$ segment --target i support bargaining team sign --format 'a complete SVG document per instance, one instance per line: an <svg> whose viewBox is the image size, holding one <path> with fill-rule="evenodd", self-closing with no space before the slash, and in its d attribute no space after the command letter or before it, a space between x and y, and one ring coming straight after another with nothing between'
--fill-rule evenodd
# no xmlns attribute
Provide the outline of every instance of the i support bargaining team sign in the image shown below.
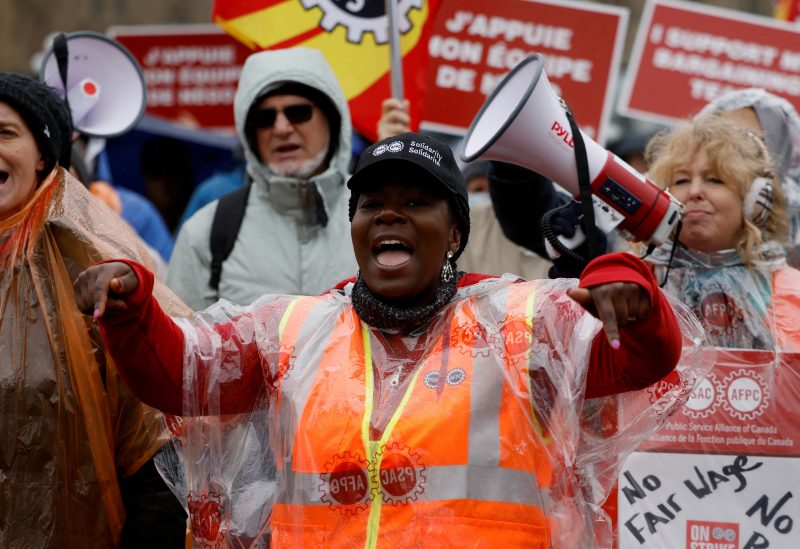
<svg viewBox="0 0 800 549"><path fill-rule="evenodd" d="M800 546L800 423L797 419L800 408L800 355L754 351L720 350L716 367L695 390L686 405L626 461L619 478L617 525L620 549L642 548L685 549L796 549Z"/></svg>
<svg viewBox="0 0 800 549"><path fill-rule="evenodd" d="M646 3L638 29L620 105L623 114L669 124L696 113L707 103L728 90L752 87L759 87L784 98L800 110L800 25L738 11L721 9L699 3L659 0L651 0Z"/></svg>

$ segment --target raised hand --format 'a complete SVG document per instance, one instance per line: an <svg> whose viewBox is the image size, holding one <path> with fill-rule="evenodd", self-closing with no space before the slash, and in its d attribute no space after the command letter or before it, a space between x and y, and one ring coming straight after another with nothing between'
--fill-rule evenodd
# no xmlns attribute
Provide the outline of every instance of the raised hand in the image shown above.
<svg viewBox="0 0 800 549"><path fill-rule="evenodd" d="M85 314L91 314L95 320L101 317L108 310L123 310L127 308L123 297L135 291L138 286L139 282L134 272L125 262L110 262L93 266L80 273L73 284L78 307Z"/></svg>
<svg viewBox="0 0 800 549"><path fill-rule="evenodd" d="M578 303L593 315L602 321L605 334L612 348L616 349L620 348L620 341L619 328L627 326L645 319L650 315L650 299L646 290L637 284L628 282L615 282L596 286L589 288L576 288L568 290L567 295Z"/></svg>
<svg viewBox="0 0 800 549"><path fill-rule="evenodd" d="M378 140L397 135L410 131L410 124L411 120L408 112L409 106L408 100L401 100L394 98L387 98L382 103L382 113L377 126Z"/></svg>

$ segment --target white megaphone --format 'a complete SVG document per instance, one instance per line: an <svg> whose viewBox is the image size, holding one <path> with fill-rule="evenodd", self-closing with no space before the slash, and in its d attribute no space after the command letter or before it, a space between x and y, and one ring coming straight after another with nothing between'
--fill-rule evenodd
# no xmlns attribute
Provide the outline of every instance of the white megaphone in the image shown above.
<svg viewBox="0 0 800 549"><path fill-rule="evenodd" d="M134 126L143 116L146 103L146 83L139 64L129 51L116 41L98 33L81 31L66 34L66 57L64 63L66 70L66 83L62 78L55 44L44 54L40 70L40 79L56 90L69 104L75 129L84 134L94 137L111 137L123 134Z"/></svg>
<svg viewBox="0 0 800 549"><path fill-rule="evenodd" d="M578 199L580 195L572 132L564 107L552 89L543 69L544 61L541 55L533 54L522 61L502 80L486 101L472 123L464 140L462 157L466 162L479 158L508 162L528 168L554 181ZM598 226L606 230L616 227L629 239L659 245L667 241L681 217L682 205L676 200L626 163L581 132L586 150L591 191Z"/></svg>

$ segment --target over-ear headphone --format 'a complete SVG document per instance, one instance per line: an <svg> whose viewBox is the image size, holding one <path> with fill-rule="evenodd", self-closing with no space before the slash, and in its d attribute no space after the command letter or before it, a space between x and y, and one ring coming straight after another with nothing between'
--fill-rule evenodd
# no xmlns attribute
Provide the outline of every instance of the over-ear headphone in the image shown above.
<svg viewBox="0 0 800 549"><path fill-rule="evenodd" d="M773 191L774 178L772 174L767 172L755 178L751 184L750 187L743 200L743 211L745 218L754 224L759 227L763 226L769 218L772 211L774 200L774 189ZM764 160L769 164L770 162L770 155L761 136L746 128L745 133L754 140Z"/></svg>
<svg viewBox="0 0 800 549"><path fill-rule="evenodd" d="M758 176L754 179L743 201L743 211L745 218L757 226L763 226L769 218L773 207L773 177Z"/></svg>

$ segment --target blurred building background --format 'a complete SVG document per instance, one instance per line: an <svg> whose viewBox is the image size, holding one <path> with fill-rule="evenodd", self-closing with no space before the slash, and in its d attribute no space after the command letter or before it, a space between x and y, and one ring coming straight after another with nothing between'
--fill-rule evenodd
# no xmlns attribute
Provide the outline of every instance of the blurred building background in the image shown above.
<svg viewBox="0 0 800 549"><path fill-rule="evenodd" d="M0 70L33 73L30 63L31 57L43 48L43 43L48 34L59 31L68 32L79 30L88 30L103 32L111 25L209 23L213 0L0 0Z"/></svg>

